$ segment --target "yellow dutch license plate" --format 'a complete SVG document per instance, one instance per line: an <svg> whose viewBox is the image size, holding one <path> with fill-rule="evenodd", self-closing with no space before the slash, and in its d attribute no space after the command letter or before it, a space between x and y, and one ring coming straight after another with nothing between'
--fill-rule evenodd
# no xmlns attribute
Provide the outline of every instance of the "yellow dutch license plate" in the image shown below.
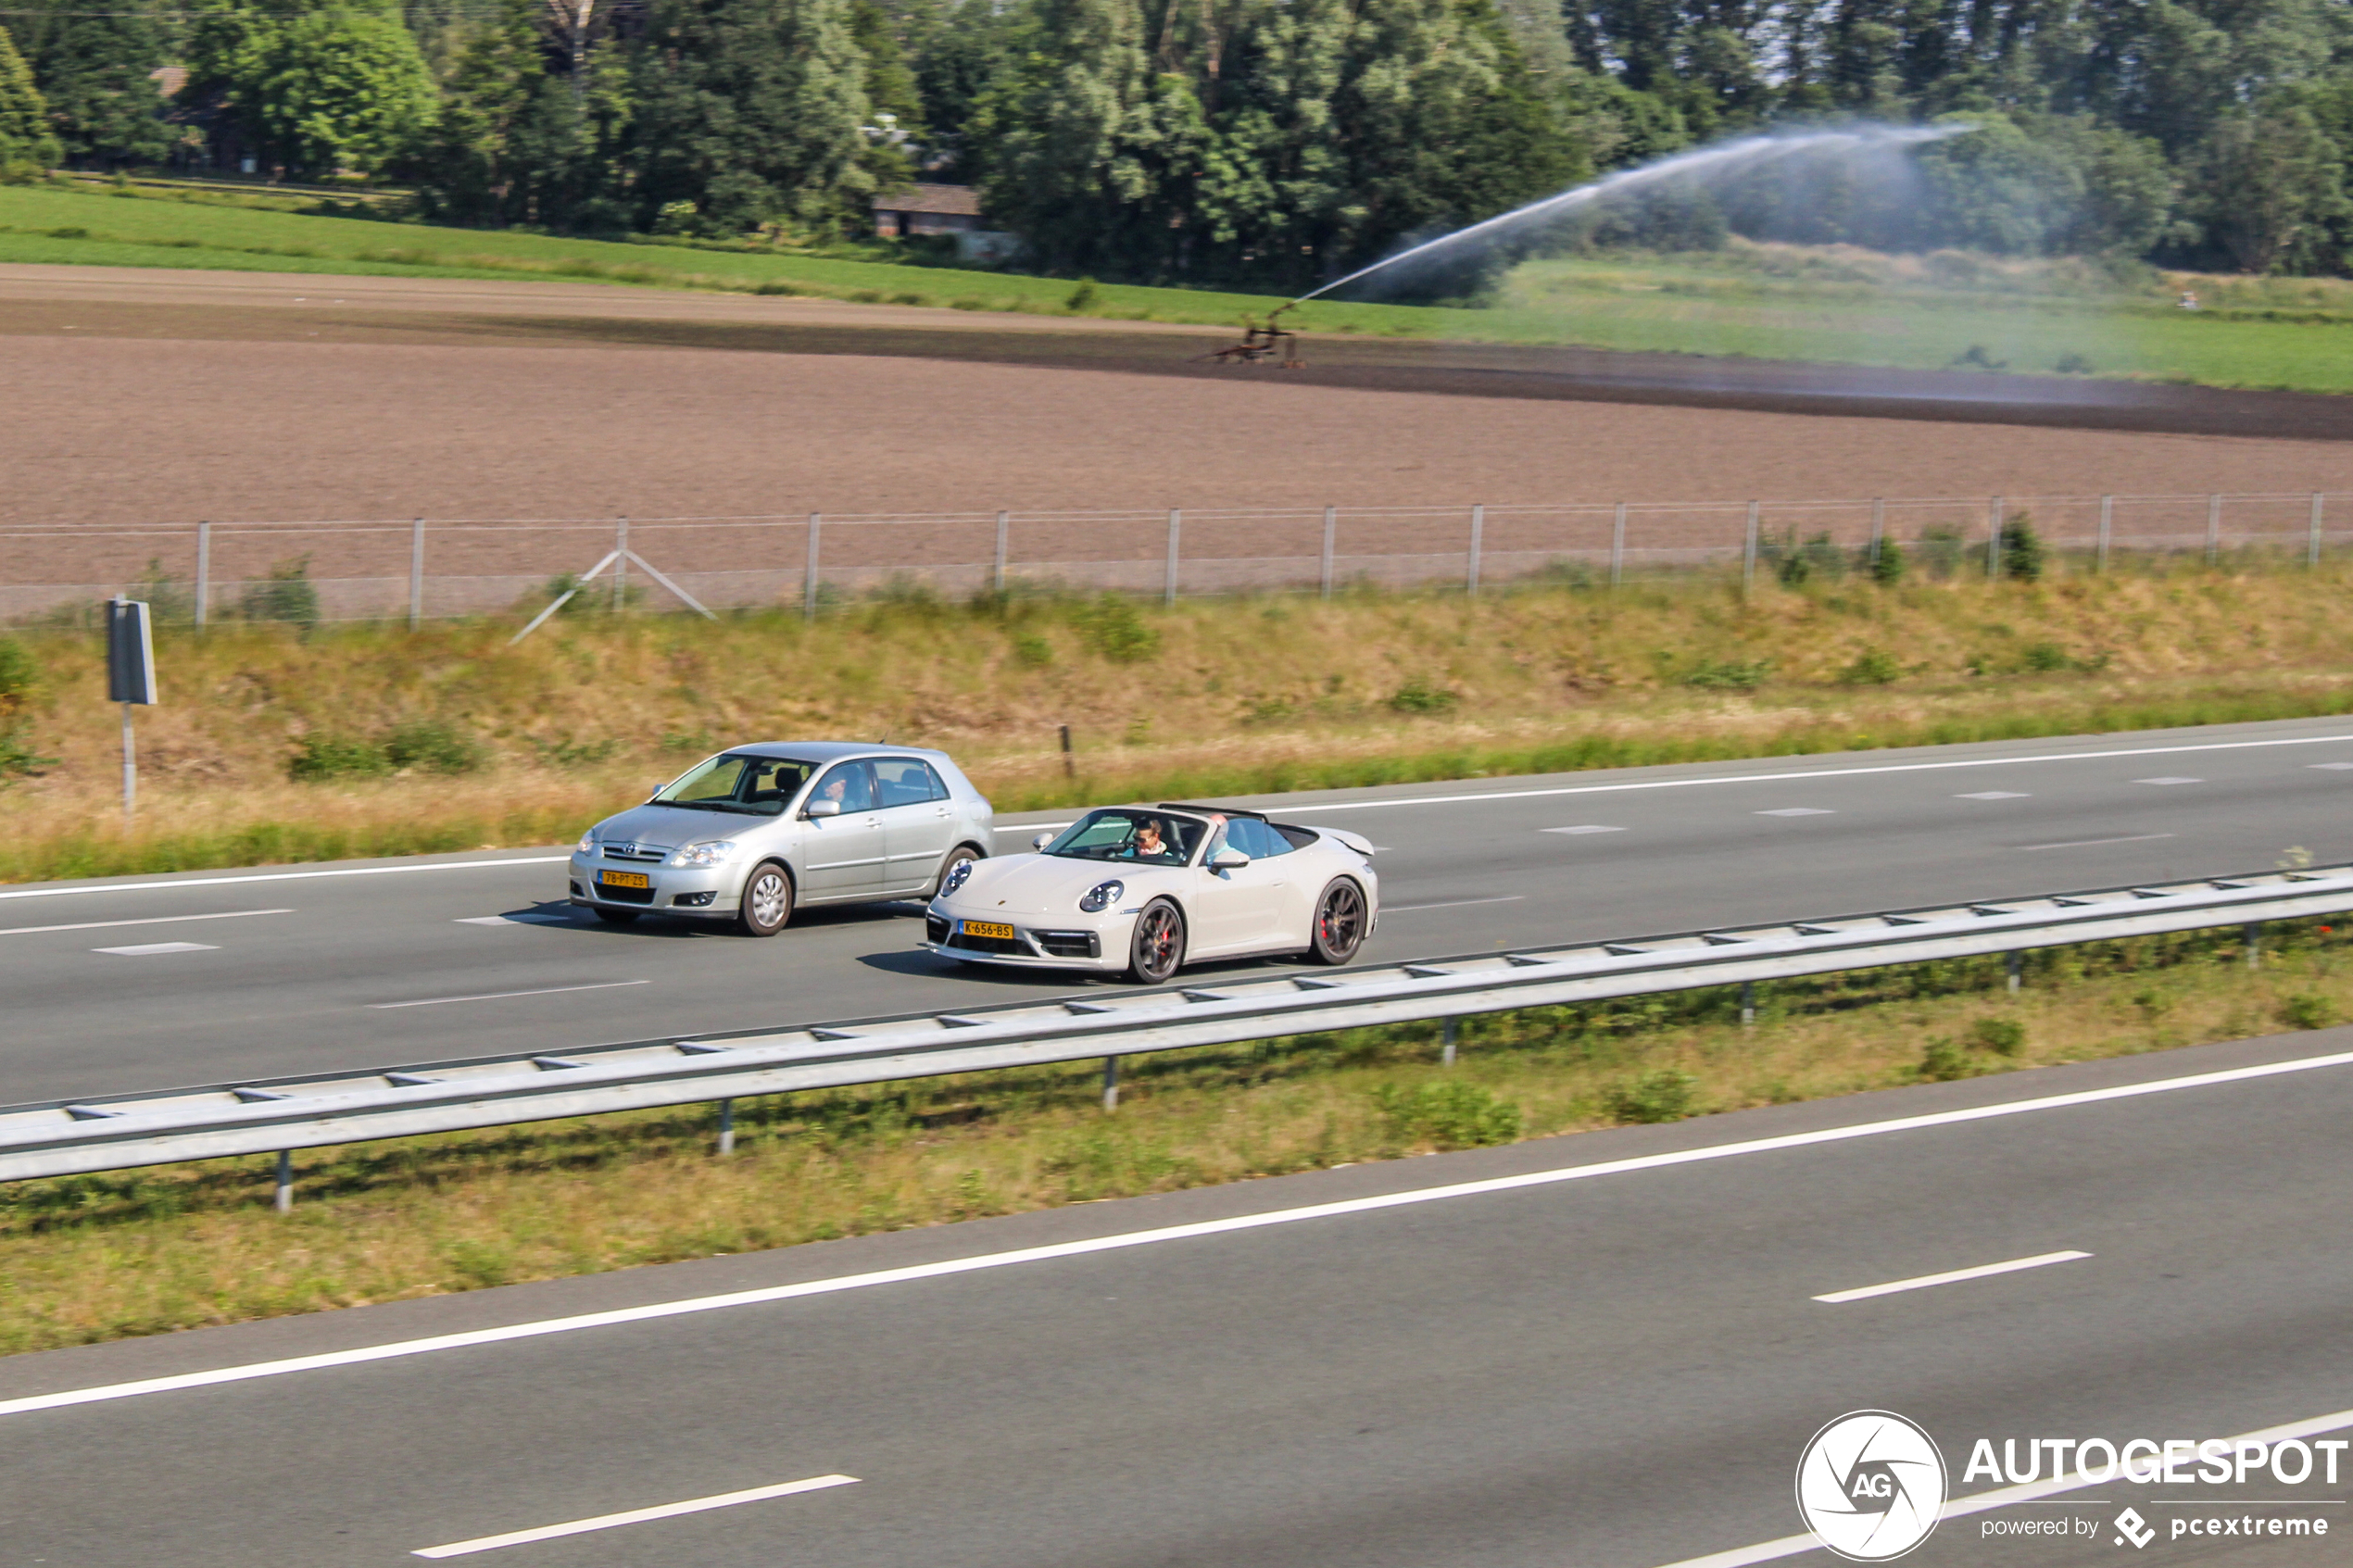
<svg viewBox="0 0 2353 1568"><path fill-rule="evenodd" d="M978 922L967 920L962 922L962 934L967 936L1011 940L1015 935L1014 927L1007 923Z"/></svg>
<svg viewBox="0 0 2353 1568"><path fill-rule="evenodd" d="M650 887L649 876L646 873L609 871L599 872L599 881L604 886L640 889Z"/></svg>

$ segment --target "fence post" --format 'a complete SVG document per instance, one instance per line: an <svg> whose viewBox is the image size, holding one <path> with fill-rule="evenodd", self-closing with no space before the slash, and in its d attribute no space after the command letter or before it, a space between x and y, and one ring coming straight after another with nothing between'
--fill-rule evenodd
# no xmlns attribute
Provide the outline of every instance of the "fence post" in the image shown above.
<svg viewBox="0 0 2353 1568"><path fill-rule="evenodd" d="M993 571L993 591L1000 596L1003 595L1006 588L1010 517L1009 510L1000 510L996 517L996 535Z"/></svg>
<svg viewBox="0 0 2353 1568"><path fill-rule="evenodd" d="M421 516L412 521L412 531L409 605L409 628L412 633L421 629L425 549L425 521Z"/></svg>
<svg viewBox="0 0 2353 1568"><path fill-rule="evenodd" d="M2310 515L2307 566L2316 568L2320 563L2322 542L2323 520L2323 496L2322 493L2313 493L2310 499Z"/></svg>
<svg viewBox="0 0 2353 1568"><path fill-rule="evenodd" d="M1866 558L1868 567L1875 571L1881 559L1884 529L1884 499L1876 496L1872 503L1870 532Z"/></svg>
<svg viewBox="0 0 2353 1568"><path fill-rule="evenodd" d="M1169 512L1164 588L1164 604L1172 607L1176 603L1179 572L1181 520L1181 510L1172 508Z"/></svg>
<svg viewBox="0 0 2353 1568"><path fill-rule="evenodd" d="M804 579L804 617L812 620L817 610L818 596L817 592L820 552L821 514L813 512L809 515L807 529L807 546Z"/></svg>
<svg viewBox="0 0 2353 1568"><path fill-rule="evenodd" d="M1990 505L1989 539L1987 550L1986 569L1988 581L1999 580L2000 572L2000 556L2004 521L2004 497L1997 495L1992 498Z"/></svg>
<svg viewBox="0 0 2353 1568"><path fill-rule="evenodd" d="M1327 506L1324 508L1322 546L1320 567L1320 596L1327 601L1332 596L1333 587L1336 536L1336 507Z"/></svg>
<svg viewBox="0 0 2353 1568"><path fill-rule="evenodd" d="M1753 500L1748 503L1743 562L1743 583L1744 595L1753 585L1758 556L1760 503Z"/></svg>
<svg viewBox="0 0 2353 1568"><path fill-rule="evenodd" d="M1483 531L1484 505L1474 505L1471 510L1470 532L1466 580L1466 593L1476 596L1479 587Z"/></svg>
<svg viewBox="0 0 2353 1568"><path fill-rule="evenodd" d="M2104 495L2101 499L2095 562L2095 571L2104 575L2108 570L2114 500L2113 495Z"/></svg>
<svg viewBox="0 0 2353 1568"><path fill-rule="evenodd" d="M2206 562L2210 568L2219 562L2220 537L2223 497L2219 494L2210 495L2206 549Z"/></svg>
<svg viewBox="0 0 2353 1568"><path fill-rule="evenodd" d="M732 1156L735 1147L735 1135L733 1098L720 1100L717 1154L721 1157Z"/></svg>
<svg viewBox="0 0 2353 1568"><path fill-rule="evenodd" d="M1627 503L1621 501L1616 504L1614 518L1613 537L1610 563L1610 585L1615 588L1621 584L1628 508Z"/></svg>
<svg viewBox="0 0 2353 1568"><path fill-rule="evenodd" d="M200 630L207 625L209 592L210 521L200 521L197 526L197 535L194 624Z"/></svg>
<svg viewBox="0 0 2353 1568"><path fill-rule="evenodd" d="M291 1150L283 1150L279 1152L276 1169L273 1205L276 1212L283 1214L290 1212L293 1206L294 1193Z"/></svg>
<svg viewBox="0 0 2353 1568"><path fill-rule="evenodd" d="M616 534L614 568L611 601L613 610L618 613L624 608L629 556L628 551L628 518L622 516L616 520Z"/></svg>
<svg viewBox="0 0 2353 1568"><path fill-rule="evenodd" d="M1105 1112L1115 1111L1118 1106L1119 1085L1119 1060L1115 1055L1104 1058L1102 1079L1102 1103Z"/></svg>

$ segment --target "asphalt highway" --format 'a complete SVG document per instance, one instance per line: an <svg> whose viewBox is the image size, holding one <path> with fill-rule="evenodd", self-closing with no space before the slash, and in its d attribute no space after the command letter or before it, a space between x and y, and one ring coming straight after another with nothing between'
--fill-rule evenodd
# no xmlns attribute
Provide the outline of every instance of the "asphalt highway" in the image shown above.
<svg viewBox="0 0 2353 1568"><path fill-rule="evenodd" d="M457 1559L527 1568L1691 1568L1799 1560L1791 1479L1810 1434L1848 1411L1895 1411L1935 1436L1960 1498L1999 1484L1962 1474L1977 1439L2217 1439L2288 1424L2314 1440L2353 1429L2352 1253L2345 1246L2353 1167L2340 1157L2352 1087L2353 1029L2165 1053L730 1258L18 1358L0 1364L0 1535L6 1562L108 1568L357 1568ZM2174 1520L2292 1516L2348 1531L2353 1479L2199 1484L2193 1465L2177 1483L2117 1481L1946 1522L1907 1563L2059 1566L2143 1560L2112 1544L2122 1507L2158 1531L2148 1560L2271 1567L2345 1561L2341 1539L2173 1539ZM2024 1260L2040 1265L1835 1302L1821 1297ZM2067 1520L2066 1539L1988 1538L1993 1519ZM208 1386L137 1385L211 1373Z"/></svg>
<svg viewBox="0 0 2353 1568"><path fill-rule="evenodd" d="M8 999L0 1052L0 1102L27 1103L289 1074L976 1005L1111 982L961 969L921 951L918 905L803 912L780 936L761 942L675 922L609 929L564 906L559 849L0 888L0 992ZM2312 721L1337 792L1251 801L1282 818L1359 830L1380 847L1383 917L1365 957L1384 960L2269 869L2300 848L2323 862L2353 858L2353 720ZM1000 850L1013 850L1063 812L1000 820Z"/></svg>

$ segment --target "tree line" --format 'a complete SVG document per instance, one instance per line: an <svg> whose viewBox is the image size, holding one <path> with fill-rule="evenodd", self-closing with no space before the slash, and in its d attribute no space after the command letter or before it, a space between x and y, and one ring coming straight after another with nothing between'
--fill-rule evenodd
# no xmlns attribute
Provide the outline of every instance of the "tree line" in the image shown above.
<svg viewBox="0 0 2353 1568"><path fill-rule="evenodd" d="M875 196L918 179L977 185L993 222L1022 236L1031 267L1135 279L1293 287L1331 278L1396 247L1611 170L1730 134L1858 119L1965 122L1974 129L1914 154L1911 183L1893 196L1817 184L1743 193L1672 192L1587 222L1582 242L1705 246L1725 235L2128 257L2258 272L2345 272L2353 262L2353 0L201 0L195 9L100 11L82 0L33 0L0 19L0 166L156 167L234 145L293 179L355 170L413 187L421 216L455 224L799 242L863 232ZM185 71L167 98L155 73Z"/></svg>

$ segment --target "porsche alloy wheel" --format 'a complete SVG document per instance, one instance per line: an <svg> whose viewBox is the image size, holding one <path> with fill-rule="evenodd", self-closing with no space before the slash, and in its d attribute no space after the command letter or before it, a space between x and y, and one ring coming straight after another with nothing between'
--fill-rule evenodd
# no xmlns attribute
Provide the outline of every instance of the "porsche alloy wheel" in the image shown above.
<svg viewBox="0 0 2353 1568"><path fill-rule="evenodd" d="M737 926L747 935L764 937L775 935L788 921L793 910L794 894L789 876L782 867L772 861L758 865L748 881L741 899Z"/></svg>
<svg viewBox="0 0 2353 1568"><path fill-rule="evenodd" d="M1162 899L1148 906L1138 918L1131 941L1130 977L1140 984L1156 985L1168 981L1182 964L1186 947L1186 932L1182 912L1172 903Z"/></svg>
<svg viewBox="0 0 2353 1568"><path fill-rule="evenodd" d="M1352 879L1340 878L1328 884L1319 901L1312 930L1310 955L1317 963L1340 966L1353 960L1363 945L1366 930L1365 901L1361 889Z"/></svg>

